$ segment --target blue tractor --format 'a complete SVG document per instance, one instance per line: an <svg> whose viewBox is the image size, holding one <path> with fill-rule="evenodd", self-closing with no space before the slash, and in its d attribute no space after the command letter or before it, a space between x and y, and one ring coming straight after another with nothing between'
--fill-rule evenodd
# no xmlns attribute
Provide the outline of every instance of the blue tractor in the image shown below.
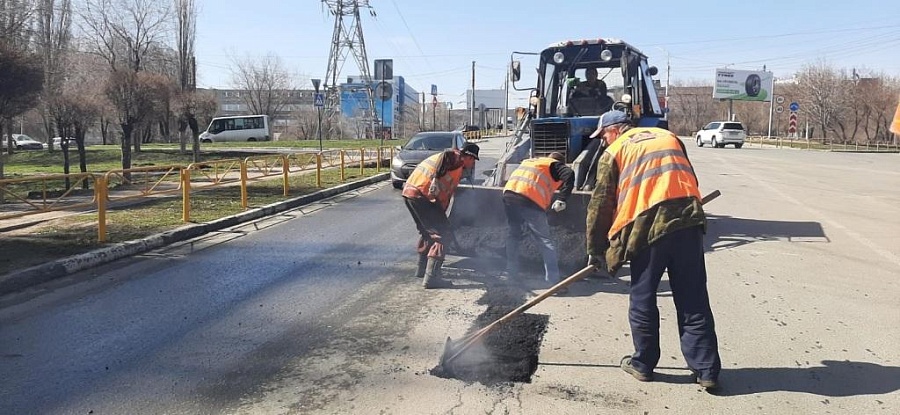
<svg viewBox="0 0 900 415"><path fill-rule="evenodd" d="M509 176L522 160L561 151L576 172L576 188L566 210L560 213L550 212L550 220L559 248L561 266L567 271L580 268L584 264L586 207L589 200L597 161L603 149L601 139L588 137L596 129L600 114L613 108L626 112L636 125L667 128L667 122L654 79L658 68L648 65L647 56L631 45L618 39L565 40L551 45L539 53L513 52L510 68L510 80L517 91L529 91L528 107L497 164L481 186L461 187L457 192L449 217L456 230L457 246L467 252L503 255L506 231L501 192ZM520 56L536 56L538 61L536 86L529 88L519 88L516 83L522 81ZM523 250L522 260L541 258L536 248L530 246Z"/></svg>

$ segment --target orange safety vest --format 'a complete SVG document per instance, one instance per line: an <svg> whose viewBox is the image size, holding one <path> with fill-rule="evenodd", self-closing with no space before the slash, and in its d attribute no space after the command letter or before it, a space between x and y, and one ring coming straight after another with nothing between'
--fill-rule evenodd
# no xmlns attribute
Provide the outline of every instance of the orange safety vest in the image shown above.
<svg viewBox="0 0 900 415"><path fill-rule="evenodd" d="M437 194L430 194L429 189L432 183L432 179L436 174L443 153L438 153L427 158L417 165L405 183L404 194L407 188L416 188L418 192L431 201L436 201L446 210L455 191L462 177L463 167L448 171L444 176L436 178L437 182Z"/></svg>
<svg viewBox="0 0 900 415"><path fill-rule="evenodd" d="M667 130L656 128L634 128L627 131L606 149L614 157L619 170L619 181L617 187L617 204L613 223L607 236L611 239L624 227L635 220L640 214L664 201L687 197L701 198L696 177L692 167L675 135Z"/></svg>
<svg viewBox="0 0 900 415"><path fill-rule="evenodd" d="M553 178L550 170L550 166L558 161L552 158L546 157L525 159L516 170L514 170L505 186L504 191L510 191L524 196L531 200L545 210L549 209L554 192L561 186L562 182Z"/></svg>

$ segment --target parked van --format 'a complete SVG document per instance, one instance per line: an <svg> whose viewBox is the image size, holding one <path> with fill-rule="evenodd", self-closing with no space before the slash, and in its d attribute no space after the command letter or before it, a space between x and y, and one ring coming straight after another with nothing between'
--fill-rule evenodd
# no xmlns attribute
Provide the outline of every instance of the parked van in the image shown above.
<svg viewBox="0 0 900 415"><path fill-rule="evenodd" d="M268 116L264 115L249 115L243 116L217 117L213 119L205 132L201 133L199 138L201 142L205 143L222 142L245 141L253 142L258 141L269 141L271 136Z"/></svg>

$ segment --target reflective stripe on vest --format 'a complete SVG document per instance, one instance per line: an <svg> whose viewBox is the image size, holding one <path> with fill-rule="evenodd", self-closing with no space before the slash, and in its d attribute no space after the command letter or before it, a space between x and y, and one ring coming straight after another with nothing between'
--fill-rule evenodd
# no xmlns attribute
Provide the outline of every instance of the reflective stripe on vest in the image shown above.
<svg viewBox="0 0 900 415"><path fill-rule="evenodd" d="M701 198L696 178L691 165L675 135L667 130L656 128L633 128L625 133L605 150L613 155L620 170L619 181L617 185L617 205L613 223L607 236L612 239L618 232L645 211L664 201L688 197Z"/></svg>
<svg viewBox="0 0 900 415"><path fill-rule="evenodd" d="M443 177L438 177L436 182L437 194L433 195L429 192L432 182L431 178L436 175L442 153L438 153L427 158L417 165L407 180L405 186L416 188L422 195L430 200L436 200L445 210L449 205L449 203L462 176L463 167L448 171Z"/></svg>
<svg viewBox="0 0 900 415"><path fill-rule="evenodd" d="M525 159L516 170L514 170L504 188L505 191L511 191L524 196L531 200L545 210L549 209L554 192L561 186L562 181L554 180L550 171L550 166L554 163L559 161L548 157Z"/></svg>

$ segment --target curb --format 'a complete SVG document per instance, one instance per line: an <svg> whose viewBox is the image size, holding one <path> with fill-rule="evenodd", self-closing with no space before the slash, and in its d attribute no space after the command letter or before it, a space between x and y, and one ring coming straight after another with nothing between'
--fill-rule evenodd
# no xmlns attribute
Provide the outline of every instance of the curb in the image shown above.
<svg viewBox="0 0 900 415"><path fill-rule="evenodd" d="M206 223L191 224L136 240L122 242L66 258L56 260L0 276L0 295L5 295L60 278L84 270L148 251L177 242L185 240L292 209L382 181L389 179L390 173L381 173L362 180L344 184L305 195L253 209Z"/></svg>

